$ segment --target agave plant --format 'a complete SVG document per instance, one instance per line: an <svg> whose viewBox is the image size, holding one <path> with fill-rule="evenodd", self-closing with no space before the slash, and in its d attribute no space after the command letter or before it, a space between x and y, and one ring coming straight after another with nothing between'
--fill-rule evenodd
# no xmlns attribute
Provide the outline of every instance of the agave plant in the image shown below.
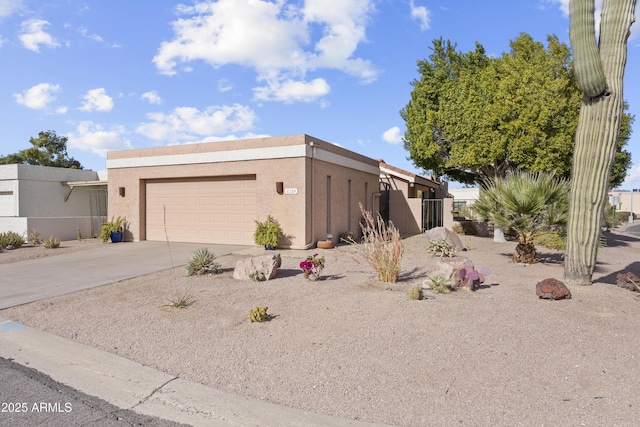
<svg viewBox="0 0 640 427"><path fill-rule="evenodd" d="M187 266L187 274L190 276L194 275L215 274L221 272L221 268L220 264L216 263L214 254L210 252L207 248L202 248L193 252L190 260Z"/></svg>
<svg viewBox="0 0 640 427"><path fill-rule="evenodd" d="M537 259L534 241L536 237L556 230L565 226L567 218L569 182L565 179L555 177L554 173L534 173L518 171L509 173L506 177L487 181L481 189L479 198L474 204L474 209L485 219L491 220L498 226L511 228L518 234L519 242L515 250L513 257L516 262L529 263L536 263Z"/></svg>

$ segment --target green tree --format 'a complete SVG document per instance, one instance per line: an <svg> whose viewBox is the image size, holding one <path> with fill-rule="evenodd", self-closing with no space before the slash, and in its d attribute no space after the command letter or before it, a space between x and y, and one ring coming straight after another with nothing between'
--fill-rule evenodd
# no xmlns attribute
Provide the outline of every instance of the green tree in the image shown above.
<svg viewBox="0 0 640 427"><path fill-rule="evenodd" d="M420 79L412 82L411 102L400 112L408 127L404 137L405 146L416 166L464 183L473 183L504 176L509 169L517 168L533 172L552 171L565 178L570 175L574 135L577 126L581 97L574 75L570 49L553 35L547 38L547 48L524 33L510 43L511 50L500 58L487 57L483 46L476 42L475 51L464 54L457 51L450 41L434 40L432 54L428 60L418 61ZM618 168L626 173L630 163L626 151Z"/></svg>
<svg viewBox="0 0 640 427"><path fill-rule="evenodd" d="M0 156L0 164L25 164L56 167L79 169L83 169L81 163L73 158L68 156L67 151L67 138L65 137L56 135L55 131L40 131L37 138L32 137L29 141L32 147L22 150L17 153L11 154L4 156Z"/></svg>
<svg viewBox="0 0 640 427"><path fill-rule="evenodd" d="M554 174L544 172L534 173L518 171L507 173L506 178L498 178L486 181L481 188L479 199L473 204L473 208L481 217L491 220L498 226L511 228L518 233L519 241L513 256L514 261L525 263L537 263L536 251L534 242L536 237L556 230L565 226L567 218L569 182L563 178L556 178Z"/></svg>
<svg viewBox="0 0 640 427"><path fill-rule="evenodd" d="M604 0L601 18L599 40L596 40L594 12L595 8L594 0L570 0L570 37L575 59L576 76L583 95L578 126L576 131L567 233L567 243L564 270L564 281L571 285L590 285L595 269L603 215L610 183L616 150L620 147L621 129L630 124L624 122L623 80L627 57L627 42L634 19L636 0Z"/></svg>

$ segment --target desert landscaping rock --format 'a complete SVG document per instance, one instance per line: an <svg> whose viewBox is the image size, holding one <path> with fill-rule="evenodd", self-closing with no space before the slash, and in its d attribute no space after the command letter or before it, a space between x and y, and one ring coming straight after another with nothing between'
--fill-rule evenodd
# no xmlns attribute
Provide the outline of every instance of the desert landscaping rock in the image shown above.
<svg viewBox="0 0 640 427"><path fill-rule="evenodd" d="M571 292L564 283L556 279L552 278L548 278L541 281L536 284L536 294L539 298L544 299L560 300L561 299L571 299Z"/></svg>
<svg viewBox="0 0 640 427"><path fill-rule="evenodd" d="M239 280L251 280L251 275L256 272L261 273L264 275L265 280L269 280L276 277L278 268L282 265L281 254L277 253L272 255L265 255L243 259L237 262L233 274L233 278Z"/></svg>
<svg viewBox="0 0 640 427"><path fill-rule="evenodd" d="M439 240L446 239L450 244L454 246L460 251L464 249L464 247L458 235L452 231L444 227L437 227L426 231L426 234L429 240Z"/></svg>
<svg viewBox="0 0 640 427"><path fill-rule="evenodd" d="M459 257L443 258L438 259L433 270L430 274L431 276L441 275L448 279L455 281L455 287L461 286L461 282L460 271L466 267L473 267L473 262L467 257L457 256Z"/></svg>

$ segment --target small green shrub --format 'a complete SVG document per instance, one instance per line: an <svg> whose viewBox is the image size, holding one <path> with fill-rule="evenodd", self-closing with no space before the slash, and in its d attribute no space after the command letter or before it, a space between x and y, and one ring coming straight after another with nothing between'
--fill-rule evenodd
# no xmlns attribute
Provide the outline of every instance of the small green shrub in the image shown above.
<svg viewBox="0 0 640 427"><path fill-rule="evenodd" d="M478 233L472 221L464 220L455 222L451 228L454 233L461 235L477 235Z"/></svg>
<svg viewBox="0 0 640 427"><path fill-rule="evenodd" d="M270 215L268 215L266 220L262 222L255 220L256 226L254 234L254 241L257 245L274 248L278 245L279 238L282 236L282 230L279 222Z"/></svg>
<svg viewBox="0 0 640 427"><path fill-rule="evenodd" d="M187 274L190 276L194 275L217 274L221 272L221 265L215 262L215 256L206 248L202 248L197 250L193 253L189 262L187 265Z"/></svg>
<svg viewBox="0 0 640 427"><path fill-rule="evenodd" d="M453 245L446 239L438 239L436 240L430 240L427 245L427 252L431 253L438 256L448 258L457 256L458 251L457 246Z"/></svg>
<svg viewBox="0 0 640 427"><path fill-rule="evenodd" d="M423 283L430 288L433 292L438 293L450 293L454 288L455 284L453 280L449 279L444 276L440 274L430 275Z"/></svg>
<svg viewBox="0 0 640 427"><path fill-rule="evenodd" d="M101 225L100 232L100 239L104 242L108 242L111 237L111 232L122 232L126 224L126 217L120 216L116 218L112 217L111 221L105 223Z"/></svg>
<svg viewBox="0 0 640 427"><path fill-rule="evenodd" d="M82 234L80 230L80 228L78 228L77 231L77 240L80 241L82 240Z"/></svg>
<svg viewBox="0 0 640 427"><path fill-rule="evenodd" d="M249 274L249 278L254 281L262 281L266 280L265 276L262 272L256 271L253 272Z"/></svg>
<svg viewBox="0 0 640 427"><path fill-rule="evenodd" d="M258 306L251 309L249 318L251 322L265 322L263 321L269 320L269 315L267 313L268 307L264 306Z"/></svg>
<svg viewBox="0 0 640 427"><path fill-rule="evenodd" d="M407 295L408 299L413 300L422 300L423 298L423 292L419 286L416 286L411 288L407 291Z"/></svg>
<svg viewBox="0 0 640 427"><path fill-rule="evenodd" d="M551 249L560 250L564 250L566 246L566 235L560 232L554 232L546 234L537 236L534 240L535 244Z"/></svg>
<svg viewBox="0 0 640 427"><path fill-rule="evenodd" d="M12 231L0 233L0 248L5 248L11 246L14 248L18 248L24 245L25 241L22 235Z"/></svg>
<svg viewBox="0 0 640 427"><path fill-rule="evenodd" d="M38 230L27 230L27 240L29 244L34 245L38 245L42 243Z"/></svg>
<svg viewBox="0 0 640 427"><path fill-rule="evenodd" d="M48 249L55 249L60 247L61 242L59 238L54 236L50 236L50 237L44 240L43 243L44 247Z"/></svg>

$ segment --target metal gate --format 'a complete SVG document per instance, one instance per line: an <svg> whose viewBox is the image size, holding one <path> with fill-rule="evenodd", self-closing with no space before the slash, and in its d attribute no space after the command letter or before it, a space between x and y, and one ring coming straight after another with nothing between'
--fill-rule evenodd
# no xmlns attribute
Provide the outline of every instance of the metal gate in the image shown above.
<svg viewBox="0 0 640 427"><path fill-rule="evenodd" d="M91 223L91 234L92 238L97 238L100 234L100 228L102 224L108 221L107 208L107 196L108 192L107 189L93 189L89 191Z"/></svg>
<svg viewBox="0 0 640 427"><path fill-rule="evenodd" d="M437 227L443 226L443 199L422 199L422 232Z"/></svg>

